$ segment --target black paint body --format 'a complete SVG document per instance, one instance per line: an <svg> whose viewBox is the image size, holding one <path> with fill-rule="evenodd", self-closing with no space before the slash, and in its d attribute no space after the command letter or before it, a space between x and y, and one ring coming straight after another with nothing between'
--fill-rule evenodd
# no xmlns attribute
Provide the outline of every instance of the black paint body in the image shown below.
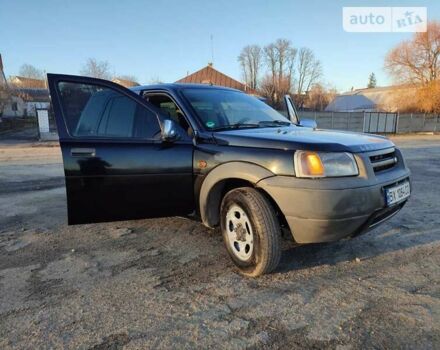
<svg viewBox="0 0 440 350"><path fill-rule="evenodd" d="M64 75L47 74L58 129L65 171L68 200L68 212L69 224L74 224L188 214L198 211L199 205L198 201L200 189L207 174L218 165L234 161L252 163L269 170L275 175L294 176L293 155L296 150L364 152L388 148L394 145L388 140L379 136L308 129L298 126L277 127L215 132L209 131L201 124L181 90L188 87L197 88L225 89L226 88L184 84L167 84L137 87L130 90L110 82L97 79ZM98 84L114 90L156 113L158 111L142 98L141 94L146 91L154 91L166 93L179 105L193 131L193 138L171 142L159 140L122 139L83 137L74 137L69 132L64 119L57 83L66 81L87 84ZM208 167L201 169L198 165L200 160L206 161ZM157 118L161 121L164 117L158 113Z"/></svg>

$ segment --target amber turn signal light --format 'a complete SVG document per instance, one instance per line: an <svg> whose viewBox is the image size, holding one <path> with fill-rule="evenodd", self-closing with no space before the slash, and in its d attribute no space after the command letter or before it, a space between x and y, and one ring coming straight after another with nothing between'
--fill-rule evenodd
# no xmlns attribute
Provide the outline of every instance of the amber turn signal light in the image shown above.
<svg viewBox="0 0 440 350"><path fill-rule="evenodd" d="M302 152L300 155L299 160L301 163L301 168L303 172L304 175L312 177L319 177L324 176L324 167L321 160L319 156L316 152Z"/></svg>

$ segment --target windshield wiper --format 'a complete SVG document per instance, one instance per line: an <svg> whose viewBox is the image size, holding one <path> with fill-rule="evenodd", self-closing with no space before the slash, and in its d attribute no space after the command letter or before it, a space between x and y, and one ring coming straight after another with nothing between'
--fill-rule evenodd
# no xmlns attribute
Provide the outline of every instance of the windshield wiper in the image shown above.
<svg viewBox="0 0 440 350"><path fill-rule="evenodd" d="M230 129L249 128L270 127L287 126L291 125L291 122L287 121L279 120L268 120L264 121L261 121L257 123L237 123L226 125L222 125L218 127L214 128L209 129L215 131L229 130Z"/></svg>
<svg viewBox="0 0 440 350"><path fill-rule="evenodd" d="M273 127L282 126L287 126L291 125L291 122L287 121L279 120L274 120L270 121L261 121L260 120L259 125L265 127L270 127L275 126Z"/></svg>
<svg viewBox="0 0 440 350"><path fill-rule="evenodd" d="M254 123L234 123L236 124L222 125L218 127L212 128L209 130L215 131L219 131L231 129L248 128L256 128L260 127L260 124Z"/></svg>

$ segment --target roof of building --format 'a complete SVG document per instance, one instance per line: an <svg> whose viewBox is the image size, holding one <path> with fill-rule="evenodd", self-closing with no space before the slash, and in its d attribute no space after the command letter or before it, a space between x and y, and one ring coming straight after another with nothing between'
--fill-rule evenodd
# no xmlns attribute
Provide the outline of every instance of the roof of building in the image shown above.
<svg viewBox="0 0 440 350"><path fill-rule="evenodd" d="M324 110L329 111L335 111L333 112L342 111L357 111L374 110L378 107L375 102L367 97L362 95L354 95L342 94L335 97Z"/></svg>
<svg viewBox="0 0 440 350"><path fill-rule="evenodd" d="M207 66L183 78L176 81L176 83L195 83L202 84L215 85L227 87L240 90L251 94L255 94L256 92L248 87L244 84L228 76L213 68L212 64L208 64Z"/></svg>
<svg viewBox="0 0 440 350"><path fill-rule="evenodd" d="M176 90L192 88L202 89L205 88L212 88L235 91L238 89L235 89L223 86L215 85L211 85L196 83L159 83L157 84L141 85L134 87L130 88L130 90L137 91L141 91L147 89L151 90L158 89L163 89L163 88L171 90Z"/></svg>
<svg viewBox="0 0 440 350"><path fill-rule="evenodd" d="M113 82L128 88L130 87L139 86L140 84L134 81L129 80L116 77L117 78L113 78L112 81Z"/></svg>
<svg viewBox="0 0 440 350"><path fill-rule="evenodd" d="M12 90L12 94L20 97L26 102L50 102L49 90L47 89L29 88L16 88Z"/></svg>
<svg viewBox="0 0 440 350"><path fill-rule="evenodd" d="M21 88L36 88L45 89L47 88L46 81L42 79L37 79L19 76L12 76L10 79L11 84Z"/></svg>
<svg viewBox="0 0 440 350"><path fill-rule="evenodd" d="M399 108L396 104L396 93L403 90L409 91L416 88L413 86L409 86L401 85L399 86L394 86L371 88L358 89L341 94L336 96L333 101L329 103L325 110L330 111L384 111L393 112Z"/></svg>

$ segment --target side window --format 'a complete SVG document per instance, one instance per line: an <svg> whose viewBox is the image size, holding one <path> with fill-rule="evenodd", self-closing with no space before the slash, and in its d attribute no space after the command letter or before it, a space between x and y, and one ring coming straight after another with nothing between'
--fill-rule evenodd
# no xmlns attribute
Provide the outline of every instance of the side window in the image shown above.
<svg viewBox="0 0 440 350"><path fill-rule="evenodd" d="M136 110L136 102L124 96L114 96L109 99L107 103L102 117L99 122L97 134L101 136L128 137L132 136L133 129Z"/></svg>
<svg viewBox="0 0 440 350"><path fill-rule="evenodd" d="M178 124L182 127L184 131L189 134L193 133L183 113L176 104L170 97L165 94L158 93L154 92L152 93L144 92L142 96L147 101L158 108L164 116L174 120Z"/></svg>
<svg viewBox="0 0 440 350"><path fill-rule="evenodd" d="M160 133L160 128L156 115L151 111L147 109L130 98L114 90L98 85L67 82L60 82L58 86L63 112L69 132L72 136L81 137L116 137L127 138L131 137L152 139Z"/></svg>

